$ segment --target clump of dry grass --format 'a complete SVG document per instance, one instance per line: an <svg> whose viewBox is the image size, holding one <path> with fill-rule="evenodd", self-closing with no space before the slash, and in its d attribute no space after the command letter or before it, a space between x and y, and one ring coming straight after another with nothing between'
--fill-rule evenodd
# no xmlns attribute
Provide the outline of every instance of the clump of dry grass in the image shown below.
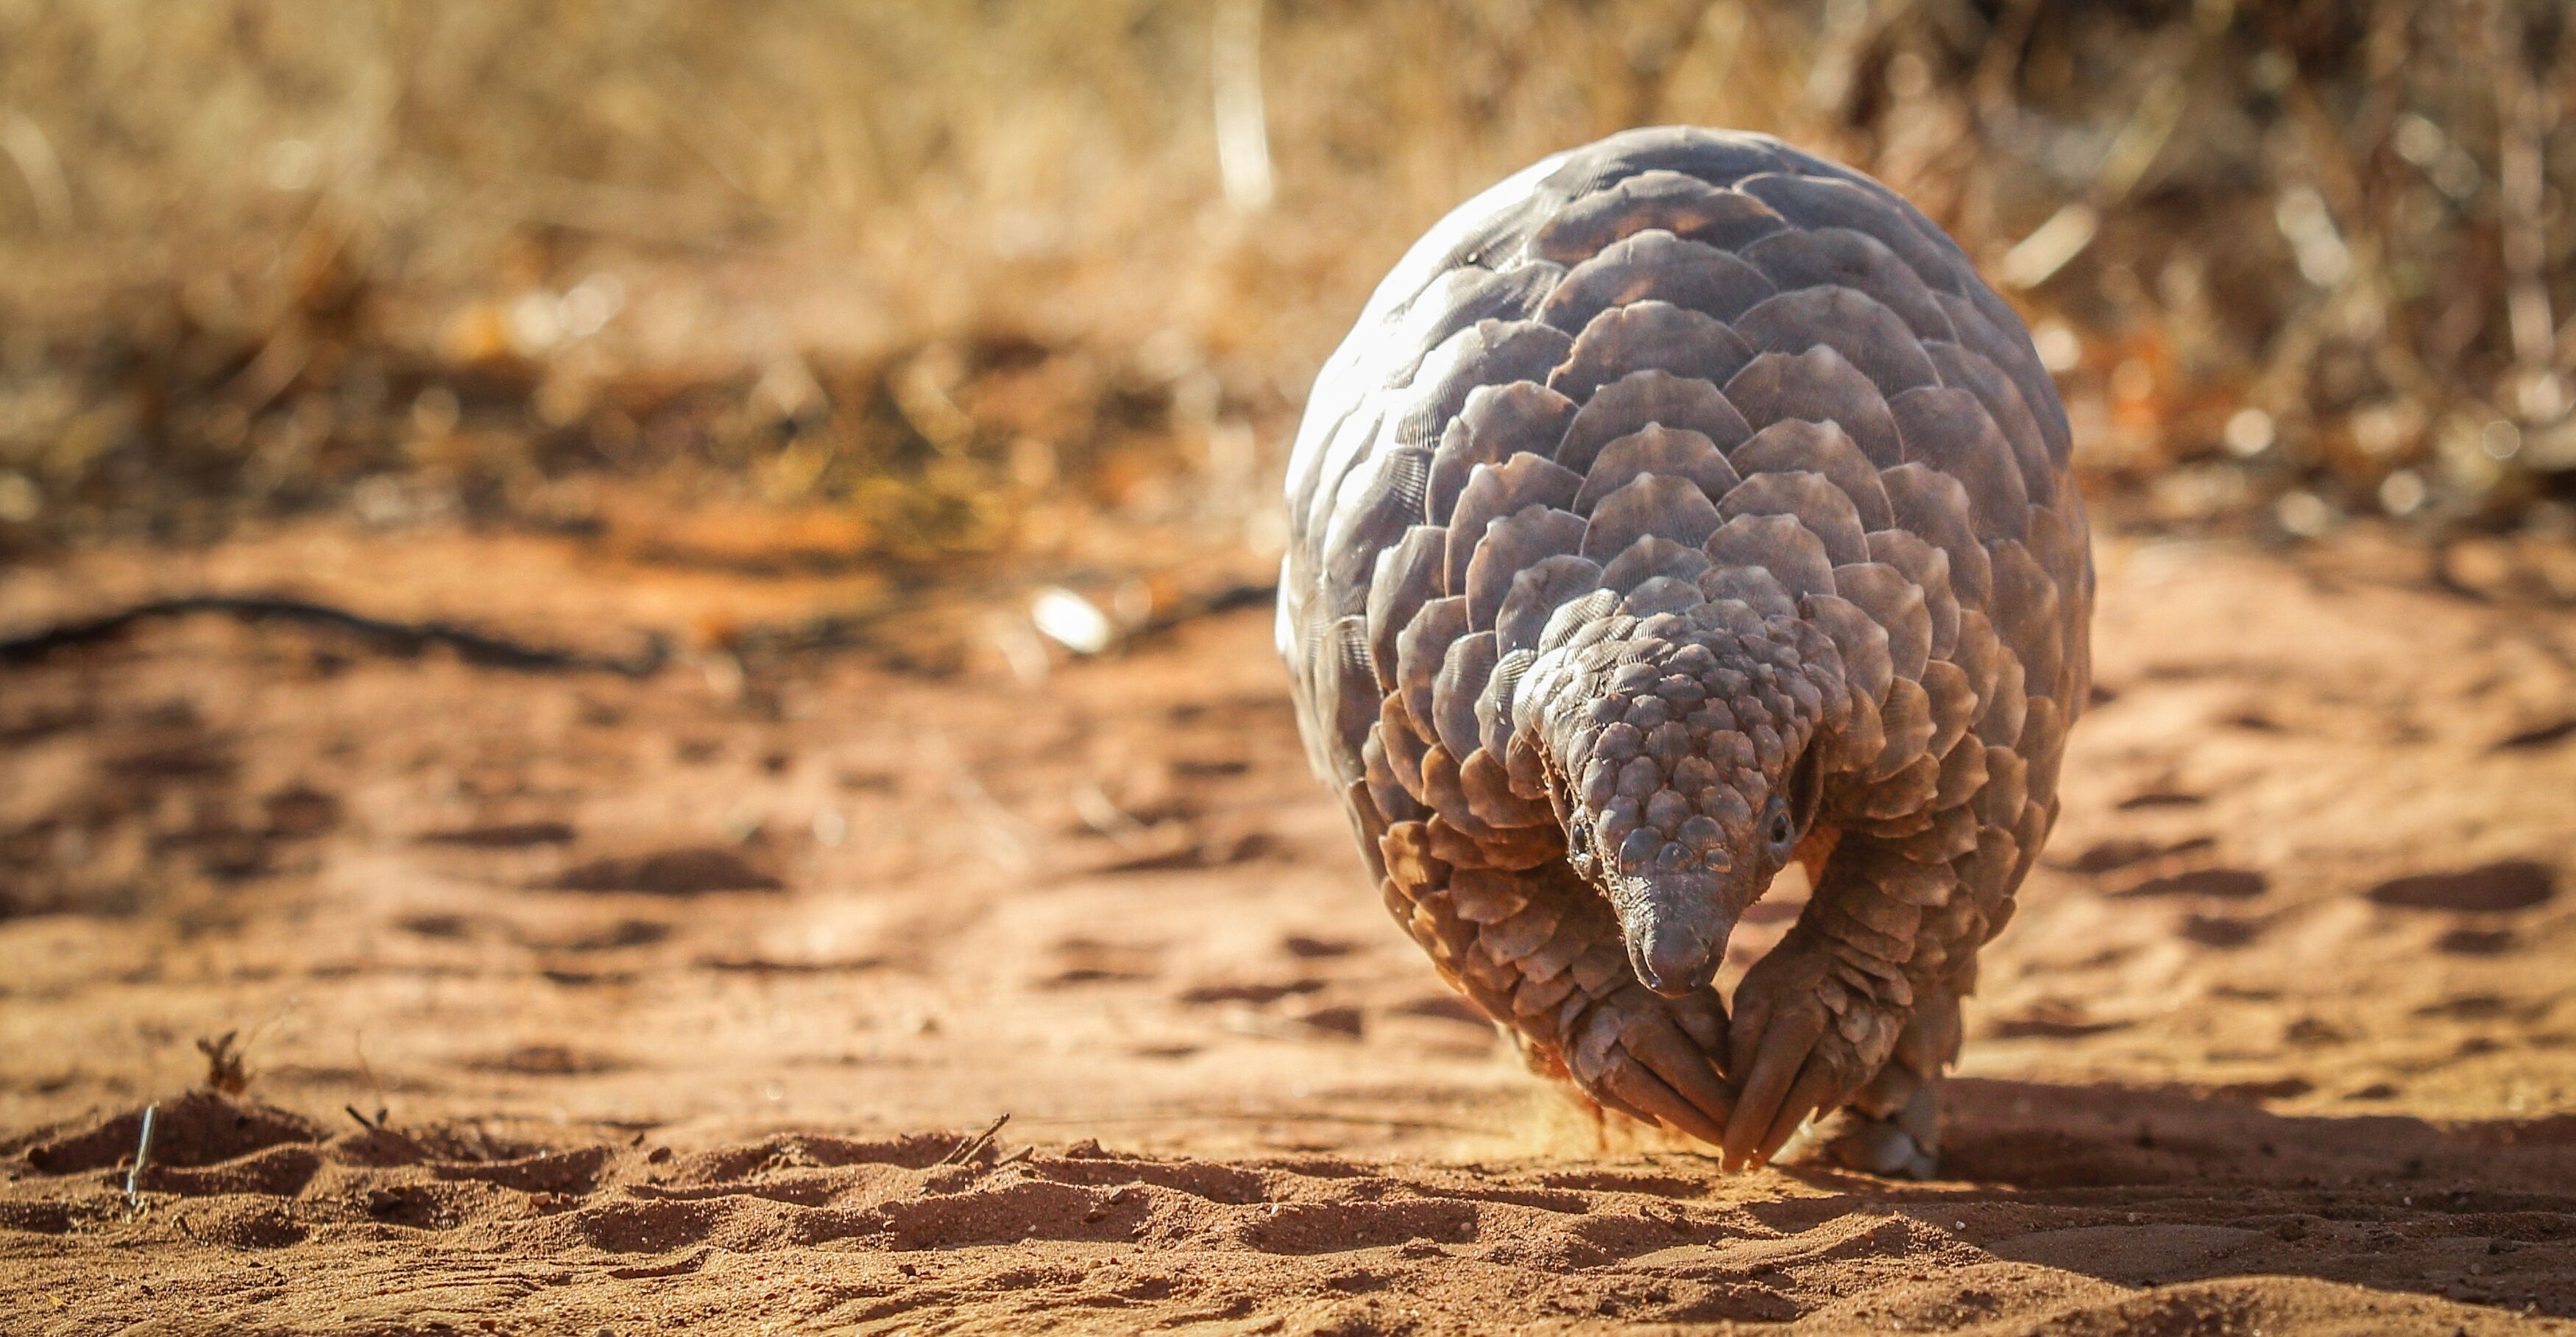
<svg viewBox="0 0 2576 1337"><path fill-rule="evenodd" d="M1376 277L1417 230L1474 189L1541 154L1629 125L1683 120L1768 130L1876 171L1955 231L2029 315L2070 399L2087 472L2129 521L2317 532L2347 514L2384 513L2423 527L2567 526L2576 489L2576 225L2555 182L2576 178L2564 17L2541 0L2060 6L2011 1L1383 5L1115 0L1001 6L487 3L439 6L246 0L223 6L13 2L0 18L0 545L129 532L204 536L244 516L341 506L386 523L445 513L594 528L620 501L822 508L847 517L845 557L902 561L1060 541L1102 505L1263 544L1262 499L1307 380Z"/></svg>
<svg viewBox="0 0 2576 1337"><path fill-rule="evenodd" d="M238 1095L247 1090L249 1079L244 1049L236 1047L237 1031L228 1031L217 1038L198 1037L194 1044L207 1061L207 1071L202 1084L211 1090L228 1095Z"/></svg>

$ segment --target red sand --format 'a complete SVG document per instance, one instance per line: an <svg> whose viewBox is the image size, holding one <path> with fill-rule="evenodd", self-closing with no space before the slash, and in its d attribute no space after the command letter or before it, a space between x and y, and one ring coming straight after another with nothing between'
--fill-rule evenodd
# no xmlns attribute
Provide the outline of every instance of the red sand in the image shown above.
<svg viewBox="0 0 2576 1337"><path fill-rule="evenodd" d="M1511 1061L1382 916L1332 803L1304 772L1262 612L1228 613L1026 686L980 650L955 673L902 672L853 654L740 675L728 659L697 659L644 681L389 658L335 634L192 618L0 673L0 1333L999 1331L1453 1332L1633 1324L1688 1330L2314 1333L2576 1331L2576 618L2437 593L2407 553L2348 543L2292 562L2220 545L2106 549L2096 711L2076 733L2058 837L1990 961L1952 1103L1947 1181L1913 1186L1793 1167L1729 1177L1677 1139L1592 1119ZM0 577L0 628L20 628L164 587L296 588L391 616L455 616L531 638L626 651L634 628L762 624L831 605L832 582L656 571L539 539L369 538L321 529L233 543L187 573L158 553L108 550ZM246 1033L248 1092L189 1092L207 1068L194 1039ZM140 1213L126 1209L121 1169L146 1101L161 1112ZM1010 1123L962 1164L934 1164L1003 1111Z"/></svg>

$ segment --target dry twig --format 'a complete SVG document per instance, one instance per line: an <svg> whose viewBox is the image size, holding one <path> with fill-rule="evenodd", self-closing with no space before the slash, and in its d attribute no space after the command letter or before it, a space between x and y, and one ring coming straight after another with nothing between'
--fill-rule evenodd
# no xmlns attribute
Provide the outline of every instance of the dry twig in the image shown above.
<svg viewBox="0 0 2576 1337"><path fill-rule="evenodd" d="M978 1134L961 1142L956 1148L934 1164L933 1168L964 1163L981 1153L992 1141L1011 1116L1007 1111L998 1116Z"/></svg>
<svg viewBox="0 0 2576 1337"><path fill-rule="evenodd" d="M147 1169L157 1122L157 1103L148 1104L142 1116L136 1153L125 1184L125 1199L129 1210L139 1211L141 1207L141 1180Z"/></svg>

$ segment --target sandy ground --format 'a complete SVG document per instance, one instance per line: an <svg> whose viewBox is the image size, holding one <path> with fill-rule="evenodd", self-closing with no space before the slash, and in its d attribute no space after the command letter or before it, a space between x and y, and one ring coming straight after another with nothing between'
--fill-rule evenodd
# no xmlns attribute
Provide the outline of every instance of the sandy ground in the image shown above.
<svg viewBox="0 0 2576 1337"><path fill-rule="evenodd" d="M2063 823L1975 999L1943 1183L1903 1184L1790 1167L1730 1177L1680 1142L1592 1117L1520 1069L1383 917L1339 814L1305 772L1262 610L1215 615L1031 682L965 604L930 615L933 654L691 655L645 679L397 657L341 633L194 616L0 672L0 1333L1184 1330L1360 1333L1592 1327L2087 1333L2576 1332L2576 616L2440 593L2417 554L2351 541L2290 560L2223 545L2109 545L2103 553L2098 709L2074 735ZM241 540L194 561L116 548L0 573L0 634L166 589L292 589L395 617L449 616L531 639L625 654L647 628L690 636L806 618L852 595L829 577L678 570L550 539L305 529ZM214 1093L198 1042L236 1031L249 1088ZM138 1208L122 1192L146 1103L159 1109Z"/></svg>

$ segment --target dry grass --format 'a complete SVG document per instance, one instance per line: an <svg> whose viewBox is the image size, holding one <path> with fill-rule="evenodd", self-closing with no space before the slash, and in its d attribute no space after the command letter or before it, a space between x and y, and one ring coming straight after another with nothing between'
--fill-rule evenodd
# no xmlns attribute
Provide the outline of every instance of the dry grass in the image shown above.
<svg viewBox="0 0 2576 1337"><path fill-rule="evenodd" d="M610 528L630 500L814 510L839 518L819 545L843 557L934 559L1011 544L1065 549L1101 507L1260 547L1267 484L1311 372L1402 244L1453 202L1535 156L1632 124L1683 120L1769 130L1874 170L1955 230L2030 315L2067 391L2088 471L2128 521L2310 532L2372 512L2426 528L2569 527L2576 466L2576 230L2561 183L2576 178L2564 20L2542 2L2035 5L1837 0L1825 4L1213 3L617 5L519 0L433 6L281 0L196 5L0 2L0 546L133 532L202 537L250 515L339 506L384 523L453 513Z"/></svg>

